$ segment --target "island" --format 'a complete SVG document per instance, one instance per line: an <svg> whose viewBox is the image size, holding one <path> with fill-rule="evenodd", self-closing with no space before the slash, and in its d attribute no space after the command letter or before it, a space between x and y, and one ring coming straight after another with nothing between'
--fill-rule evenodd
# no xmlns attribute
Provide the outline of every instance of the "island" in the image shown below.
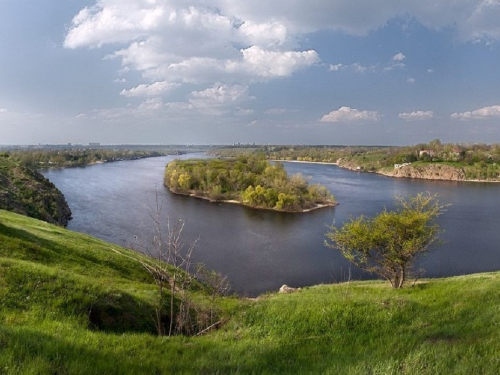
<svg viewBox="0 0 500 375"><path fill-rule="evenodd" d="M326 187L318 184L309 184L305 178L300 174L289 176L280 162L272 163L266 160L265 155L241 155L235 158L227 158L175 160L166 166L164 182L171 192L219 202L237 203L254 208L273 210L287 212L305 212L320 208L337 205L333 196Z"/></svg>

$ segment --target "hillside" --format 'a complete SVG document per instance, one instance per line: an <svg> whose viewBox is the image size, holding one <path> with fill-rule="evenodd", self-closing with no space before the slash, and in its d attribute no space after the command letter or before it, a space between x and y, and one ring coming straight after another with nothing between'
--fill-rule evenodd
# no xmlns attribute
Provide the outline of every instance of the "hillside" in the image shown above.
<svg viewBox="0 0 500 375"><path fill-rule="evenodd" d="M37 172L26 167L22 166L7 153L0 153L0 208L43 220L51 223L66 226L68 221L71 217L71 211L62 193L49 181L44 176Z"/></svg>
<svg viewBox="0 0 500 375"><path fill-rule="evenodd" d="M0 373L5 374L167 374L173 373L310 374L437 374L497 374L500 370L498 355L500 351L500 273L490 273L435 280L421 280L412 287L394 291L383 282L347 282L335 285L310 287L293 294L269 294L253 300L230 298L221 299L217 303L225 322L221 329L196 337L156 337L152 318L156 289L150 276L138 263L112 250L116 250L130 257L140 256L108 243L0 209ZM192 295L200 306L208 300L201 288Z"/></svg>

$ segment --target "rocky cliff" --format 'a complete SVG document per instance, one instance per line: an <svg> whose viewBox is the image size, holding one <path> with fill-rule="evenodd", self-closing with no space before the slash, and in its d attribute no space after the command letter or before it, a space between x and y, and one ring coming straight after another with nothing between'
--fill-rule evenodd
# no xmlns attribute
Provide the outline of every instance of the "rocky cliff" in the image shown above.
<svg viewBox="0 0 500 375"><path fill-rule="evenodd" d="M37 172L19 165L16 161L12 160L6 153L0 156L0 209L8 210L55 224L66 226L71 216L71 211L62 193L48 180L44 176Z"/></svg>
<svg viewBox="0 0 500 375"><path fill-rule="evenodd" d="M435 180L460 181L465 181L465 173L463 169L454 167L449 165L437 164L430 164L426 165L408 165L389 171L379 171L378 173L388 176L395 177L424 179Z"/></svg>

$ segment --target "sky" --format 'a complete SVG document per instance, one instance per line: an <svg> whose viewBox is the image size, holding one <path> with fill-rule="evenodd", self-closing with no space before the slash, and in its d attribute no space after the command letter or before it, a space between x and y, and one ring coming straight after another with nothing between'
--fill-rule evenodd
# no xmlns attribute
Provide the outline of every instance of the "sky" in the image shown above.
<svg viewBox="0 0 500 375"><path fill-rule="evenodd" d="M0 0L0 144L54 144L99 142L105 144L230 144L235 143L377 145L409 145L439 139L443 142L500 143L500 0L207 0L43 0Z"/></svg>

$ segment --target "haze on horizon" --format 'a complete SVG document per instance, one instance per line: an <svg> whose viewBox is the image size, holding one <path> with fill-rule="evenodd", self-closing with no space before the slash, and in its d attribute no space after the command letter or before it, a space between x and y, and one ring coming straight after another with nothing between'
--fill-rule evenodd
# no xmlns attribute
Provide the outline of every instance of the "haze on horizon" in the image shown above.
<svg viewBox="0 0 500 375"><path fill-rule="evenodd" d="M364 144L391 145L414 144L437 138L444 142L500 142L500 0L442 1L419 0L394 2L389 0L238 1L232 0L106 0L42 1L0 1L0 144L76 143L181 144L265 143L282 144Z"/></svg>

